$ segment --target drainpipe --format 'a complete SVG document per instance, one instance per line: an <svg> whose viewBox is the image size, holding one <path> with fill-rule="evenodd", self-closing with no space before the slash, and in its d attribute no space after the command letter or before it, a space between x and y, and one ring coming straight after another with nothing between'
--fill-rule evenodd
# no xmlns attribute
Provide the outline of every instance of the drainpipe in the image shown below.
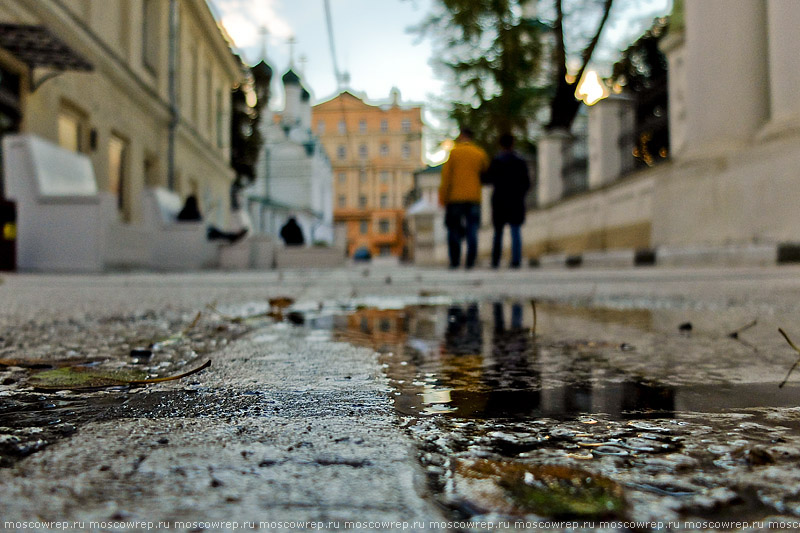
<svg viewBox="0 0 800 533"><path fill-rule="evenodd" d="M170 119L168 133L168 155L167 186L169 190L175 190L175 142L176 132L179 121L179 116L176 73L177 67L178 42L177 44L178 32L178 0L170 0L169 11L169 32L168 41L169 45L168 58L168 86L170 114Z"/></svg>

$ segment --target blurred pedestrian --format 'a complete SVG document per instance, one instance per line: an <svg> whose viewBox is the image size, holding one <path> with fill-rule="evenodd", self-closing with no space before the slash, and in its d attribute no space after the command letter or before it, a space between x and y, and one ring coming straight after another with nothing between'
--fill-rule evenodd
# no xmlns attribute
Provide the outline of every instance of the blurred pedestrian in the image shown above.
<svg viewBox="0 0 800 533"><path fill-rule="evenodd" d="M198 222L203 220L202 214L199 210L199 204L196 196L192 194L187 197L183 207L176 217L177 222ZM224 231L212 225L207 225L207 240L224 240L230 243L235 243L244 237L250 228L242 226L236 231Z"/></svg>
<svg viewBox="0 0 800 533"><path fill-rule="evenodd" d="M484 180L486 184L493 186L492 201L492 221L494 228L494 234L491 261L492 268L498 268L502 251L503 232L505 225L509 225L511 236L511 268L519 268L521 264L521 227L525 219L525 196L530 186L530 182L527 164L514 150L514 137L510 134L503 134L499 139L500 151L493 159Z"/></svg>
<svg viewBox="0 0 800 533"><path fill-rule="evenodd" d="M446 208L445 223L448 233L448 247L450 268L454 269L460 266L462 241L466 239L467 246L465 266L468 270L474 266L477 254L477 235L480 224L481 200L481 175L488 169L489 160L485 151L473 143L474 134L469 128L462 128L448 159L443 166L439 191L439 202Z"/></svg>
<svg viewBox="0 0 800 533"><path fill-rule="evenodd" d="M290 217L280 230L280 235L286 246L302 246L305 242L302 230L295 217Z"/></svg>

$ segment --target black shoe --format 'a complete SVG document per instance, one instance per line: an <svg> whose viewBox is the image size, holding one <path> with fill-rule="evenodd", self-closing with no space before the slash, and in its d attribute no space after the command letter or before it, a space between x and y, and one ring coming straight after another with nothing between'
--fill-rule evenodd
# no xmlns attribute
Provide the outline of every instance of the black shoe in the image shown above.
<svg viewBox="0 0 800 533"><path fill-rule="evenodd" d="M248 230L249 229L245 228L235 234L231 237L230 242L232 244L240 240L248 233Z"/></svg>

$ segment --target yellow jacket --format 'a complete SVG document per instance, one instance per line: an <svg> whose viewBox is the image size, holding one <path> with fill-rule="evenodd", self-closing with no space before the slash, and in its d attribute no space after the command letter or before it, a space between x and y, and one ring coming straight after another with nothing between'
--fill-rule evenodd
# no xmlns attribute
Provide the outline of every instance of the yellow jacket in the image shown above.
<svg viewBox="0 0 800 533"><path fill-rule="evenodd" d="M487 170L489 165L489 158L484 150L468 141L456 143L442 169L439 193L440 204L446 205L451 203L466 202L481 203L481 174Z"/></svg>

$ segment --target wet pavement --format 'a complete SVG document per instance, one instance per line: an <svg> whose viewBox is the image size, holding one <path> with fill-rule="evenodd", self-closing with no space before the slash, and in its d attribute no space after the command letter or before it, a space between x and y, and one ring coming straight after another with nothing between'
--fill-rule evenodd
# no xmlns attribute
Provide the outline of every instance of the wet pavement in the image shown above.
<svg viewBox="0 0 800 533"><path fill-rule="evenodd" d="M12 530L63 519L76 529L127 530L152 522L186 530L280 529L484 530L496 527L509 530L775 530L800 522L800 372L779 387L798 355L777 332L778 326L800 341L800 269L469 272L359 267L348 271L227 274L76 276L4 276L0 289L0 360L13 363L0 366L0 518ZM87 361L92 367L113 371L137 367L151 376L173 375L211 359L212 368L179 381L87 391L38 392L26 379L48 361ZM291 297L292 307L270 314L269 299Z"/></svg>
<svg viewBox="0 0 800 533"><path fill-rule="evenodd" d="M602 518L644 523L708 523L721 519L750 523L791 521L799 510L796 486L800 453L800 386L779 386L786 359L770 368L756 346L737 339L685 327L686 312L592 309L552 304L537 306L535 332L532 303L494 301L356 311L336 328L338 339L372 346L378 353L395 392L395 405L420 448L420 461L427 469L431 494L456 517L476 521L533 515L577 517L598 524ZM626 503L618 509L587 513L562 510L556 502L537 506L513 501L513 485L528 486L523 478L513 482L515 472L555 467L612 481ZM758 328L746 328L759 346L764 331L776 331L773 316ZM705 353L719 354L712 371L703 371ZM684 360L667 355L678 348L687 352ZM745 358L736 353L743 346Z"/></svg>

